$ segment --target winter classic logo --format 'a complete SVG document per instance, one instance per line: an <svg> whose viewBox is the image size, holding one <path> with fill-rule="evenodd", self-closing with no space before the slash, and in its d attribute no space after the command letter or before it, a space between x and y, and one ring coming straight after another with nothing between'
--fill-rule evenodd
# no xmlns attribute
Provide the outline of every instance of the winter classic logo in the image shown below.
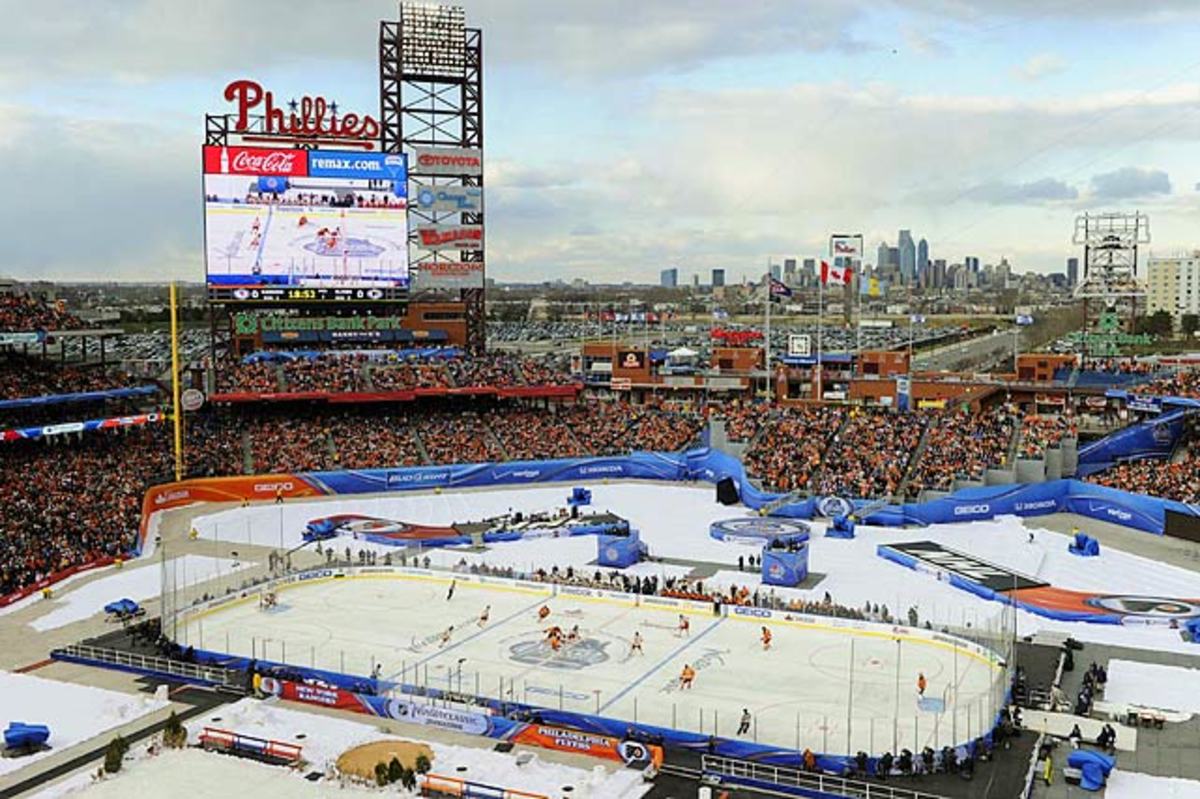
<svg viewBox="0 0 1200 799"><path fill-rule="evenodd" d="M818 499L816 507L818 514L827 518L834 518L838 516L849 516L853 511L853 504L846 498L835 496L828 496Z"/></svg>
<svg viewBox="0 0 1200 799"><path fill-rule="evenodd" d="M520 641L510 646L508 655L513 661L528 665L567 671L579 671L608 661L610 657L606 650L609 643L590 638L583 638L575 642L563 644L557 653L545 639L540 637L536 639Z"/></svg>

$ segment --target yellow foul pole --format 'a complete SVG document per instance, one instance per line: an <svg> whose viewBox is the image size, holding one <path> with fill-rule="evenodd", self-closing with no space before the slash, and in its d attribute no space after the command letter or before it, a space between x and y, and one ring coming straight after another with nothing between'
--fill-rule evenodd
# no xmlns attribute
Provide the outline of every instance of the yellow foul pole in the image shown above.
<svg viewBox="0 0 1200 799"><path fill-rule="evenodd" d="M180 402L180 365L178 339L178 319L177 288L176 283L172 280L169 291L170 305L171 340L172 364L172 390L174 437L174 472L176 481L182 480L183 474L182 421Z"/></svg>

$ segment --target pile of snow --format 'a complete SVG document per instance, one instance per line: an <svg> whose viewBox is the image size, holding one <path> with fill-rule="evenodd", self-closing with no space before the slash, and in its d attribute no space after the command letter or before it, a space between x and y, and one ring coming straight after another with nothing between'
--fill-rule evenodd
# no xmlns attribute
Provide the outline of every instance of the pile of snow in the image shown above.
<svg viewBox="0 0 1200 799"><path fill-rule="evenodd" d="M39 678L30 675L0 672L0 729L14 721L47 725L50 729L49 750L23 758L0 758L0 775L12 772L54 752L60 751L167 706L169 702L142 695L131 695L93 687Z"/></svg>
<svg viewBox="0 0 1200 799"><path fill-rule="evenodd" d="M85 619L102 612L105 605L118 599L129 598L139 602L158 597L160 593L161 574L159 566L150 564L135 568L127 566L52 600L52 610L31 622L29 626L40 632L55 629ZM254 565L221 558L189 554L171 561L170 565L182 585L192 585Z"/></svg>
<svg viewBox="0 0 1200 799"><path fill-rule="evenodd" d="M1104 698L1108 703L1129 704L1192 713L1200 713L1200 670L1188 668L1115 659L1108 664L1108 678Z"/></svg>
<svg viewBox="0 0 1200 799"><path fill-rule="evenodd" d="M1108 799L1145 799L1150 796L1159 799L1200 799L1200 781L1155 776L1118 770L1113 770L1109 775L1104 795Z"/></svg>

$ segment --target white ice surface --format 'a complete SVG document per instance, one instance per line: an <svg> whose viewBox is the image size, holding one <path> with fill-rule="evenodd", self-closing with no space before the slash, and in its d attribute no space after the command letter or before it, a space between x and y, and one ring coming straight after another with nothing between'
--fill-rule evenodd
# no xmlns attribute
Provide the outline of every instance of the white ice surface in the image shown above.
<svg viewBox="0 0 1200 799"><path fill-rule="evenodd" d="M1067 552L1070 536L1040 529L1030 544L1023 521L1012 516L994 520L908 529L859 526L855 540L825 539L823 522L813 522L809 570L826 576L815 588L793 594L818 600L828 591L838 603L857 606L869 601L903 617L910 605L918 607L921 621L960 626L997 628L1006 610L997 603L984 601L954 587L879 558L875 549L882 543L931 540L1063 588L1104 593L1122 593L1200 599L1200 574L1106 547L1098 558L1080 558ZM197 517L194 524L202 536L272 546L296 547L308 520L341 513L358 513L420 524L443 525L499 515L511 509L542 512L563 506L572 484L565 483L543 486L346 499L237 508ZM632 521L655 556L728 564L716 581L757 587L760 583L753 572L736 572L737 557L755 551L747 546L712 539L708 532L711 522L752 515L746 508L719 505L709 485L658 483L583 484L593 491L593 510L609 510ZM562 539L538 539L494 545L482 554L444 549L425 552L433 565L452 566L462 561L512 567L524 571L553 566L583 568L596 557L596 545L591 536ZM1021 635L1043 630L1066 632L1083 641L1196 654L1196 646L1183 642L1177 632L1163 627L1099 625L1076 622L1059 622L1023 612L1018 614ZM395 552L395 548L338 538L335 547Z"/></svg>
<svg viewBox="0 0 1200 799"><path fill-rule="evenodd" d="M804 627L778 619L769 623L775 639L769 652L760 645L760 620L743 616L713 617L707 605L689 609L690 635L677 635L678 608L561 594L550 598L544 589L460 581L452 599L446 599L449 577L372 576L284 586L276 610L264 612L253 601L227 605L181 628L182 644L364 675L378 662L386 679L523 702L702 733L732 736L744 707L755 717L751 737L762 743L826 751L890 748L895 740L912 749L969 741L996 712L994 687L1001 678L984 661L937 644L893 639L891 627L879 625L860 633L824 625ZM554 623L566 630L578 624L583 642L554 653L546 643L544 629ZM947 713L919 707L915 685L919 672L928 678L927 698L945 701ZM698 671L694 687L682 690L677 678L686 662ZM636 631L644 638L643 654L631 652L630 641ZM552 611L547 621L538 620L537 610L544 602ZM489 623L481 627L477 621L484 606L490 606ZM453 626L449 642L442 645L442 633Z"/></svg>
<svg viewBox="0 0 1200 799"><path fill-rule="evenodd" d="M1200 670L1182 667L1114 659L1108 665L1108 680L1103 697L1107 703L1130 704L1200 714Z"/></svg>
<svg viewBox="0 0 1200 799"><path fill-rule="evenodd" d="M1109 776L1104 794L1106 799L1184 799L1200 799L1200 781L1155 776L1114 769Z"/></svg>
<svg viewBox="0 0 1200 799"><path fill-rule="evenodd" d="M12 772L53 753L58 752L95 736L106 730L119 726L166 706L168 702L143 695L133 695L92 687L0 671L0 728L7 727L10 722L17 721L33 724L44 724L50 728L49 750L22 758L0 758L0 775Z"/></svg>
<svg viewBox="0 0 1200 799"><path fill-rule="evenodd" d="M158 596L160 592L161 574L158 564L137 561L80 587L57 595L50 602L53 609L28 624L40 632L58 628L102 612L106 604L124 598L129 598L139 602ZM252 565L227 559L190 554L173 560L171 566L184 585L210 579Z"/></svg>

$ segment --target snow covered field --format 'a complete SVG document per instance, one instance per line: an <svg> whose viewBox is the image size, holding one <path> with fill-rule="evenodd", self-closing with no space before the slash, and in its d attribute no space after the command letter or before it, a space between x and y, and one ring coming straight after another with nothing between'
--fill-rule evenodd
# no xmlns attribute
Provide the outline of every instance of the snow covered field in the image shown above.
<svg viewBox="0 0 1200 799"><path fill-rule="evenodd" d="M48 603L53 607L51 611L30 622L30 626L40 632L55 629L103 612L104 605L122 598L130 598L139 602L159 596L161 575L158 564L135 562L75 589L59 593ZM182 579L183 585L201 582L253 565L225 559L196 555L188 555L172 560L172 567Z"/></svg>
<svg viewBox="0 0 1200 799"><path fill-rule="evenodd" d="M122 725L167 706L169 702L142 695L132 695L86 686L0 671L0 725L5 726L12 721L47 725L50 729L49 750L22 758L0 758L0 775L10 773L42 758L91 738L105 731Z"/></svg>
<svg viewBox="0 0 1200 799"><path fill-rule="evenodd" d="M1108 664L1108 677L1104 697L1106 702L1131 704L1195 714L1200 712L1200 670L1180 667L1115 659Z"/></svg>
<svg viewBox="0 0 1200 799"><path fill-rule="evenodd" d="M295 771L215 754L192 750L162 754L127 765L119 775L92 786L85 779L36 795L40 799L67 795L90 798L178 795L198 799L227 799L231 796L253 796L257 799L328 796L343 791L379 795L378 789L337 788L337 783L307 781ZM434 755L432 772L504 788L517 788L556 797L565 795L609 799L637 799L649 789L637 771L625 769L584 770L541 760L535 750L533 760L519 767L513 754L430 742ZM385 735L371 725L287 708L275 703L246 699L188 723L190 743L196 743L205 725L263 738L301 744L303 757L310 765L302 772L327 771L343 752L361 744L391 738L420 739Z"/></svg>
<svg viewBox="0 0 1200 799"><path fill-rule="evenodd" d="M1110 773L1104 793L1105 799L1146 799L1150 797L1157 799L1200 799L1200 781L1161 777L1115 769Z"/></svg>
<svg viewBox="0 0 1200 799"><path fill-rule="evenodd" d="M917 607L922 621L959 626L996 627L1005 608L878 558L875 547L883 543L931 540L1060 587L1106 593L1141 594L1179 598L1200 598L1200 574L1106 547L1098 558L1079 558L1066 552L1070 536L1038 529L1031 544L1026 526L1037 521L1003 517L996 520L905 529L859 526L856 540L824 539L824 522L814 522L809 569L826 577L810 591L778 591L788 596L820 599L827 590L838 603L860 606L869 600L903 616L909 607ZM420 524L442 525L494 516L511 510L538 511L562 507L571 488L568 483L544 486L354 498L237 508L197 517L195 525L202 537L286 547L298 546L307 521L339 513L358 513ZM629 519L655 556L729 564L714 583L758 586L757 574L736 572L737 555L757 554L753 547L713 539L707 534L711 522L750 515L746 508L719 506L710 485L661 483L587 484L594 494L593 509L607 510ZM596 557L595 541L588 536L569 539L540 539L495 545L481 553L434 549L426 553L434 566L480 563L528 571L541 567L584 567ZM1055 621L1021 612L1018 624L1022 635L1043 630L1068 633L1083 641L1196 654L1196 648L1165 627L1115 626ZM335 547L389 551L395 548L338 538ZM640 565L639 569L672 574L672 566Z"/></svg>
<svg viewBox="0 0 1200 799"><path fill-rule="evenodd" d="M713 616L707 605L663 606L565 588L552 597L549 587L495 580L485 583L457 580L453 597L448 599L451 577L375 573L343 578L312 579L281 588L277 608L263 612L253 599L216 608L180 628L180 641L199 647L364 675L378 662L386 679L704 733L733 736L744 708L754 716L747 738L780 746L849 752L906 746L914 749L962 742L979 734L995 714L1003 671L979 655L936 641L894 636L891 626L839 627L827 620L807 625L780 615L767 621L757 615ZM577 624L581 640L556 652L546 643L544 630L554 624L567 631ZM927 698L945 704L946 712L920 704L915 681L922 672L928 680ZM682 688L677 677L688 663L697 673L693 688ZM760 628L766 623L775 637L769 651L760 644ZM680 635L676 629L681 611L690 618L690 634ZM644 640L643 653L631 651L635 633ZM543 604L551 611L544 620L537 613ZM478 621L487 607L488 622Z"/></svg>

